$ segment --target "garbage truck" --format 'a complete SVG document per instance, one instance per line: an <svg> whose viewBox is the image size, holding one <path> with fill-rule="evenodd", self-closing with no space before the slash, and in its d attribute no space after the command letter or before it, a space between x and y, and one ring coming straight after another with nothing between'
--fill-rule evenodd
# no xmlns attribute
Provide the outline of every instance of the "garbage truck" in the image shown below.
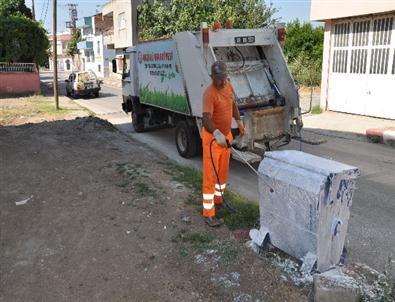
<svg viewBox="0 0 395 302"><path fill-rule="evenodd" d="M286 64L276 33L273 29L223 29L213 30L208 28L206 23L202 23L200 31L194 32L189 31L178 32L170 39L164 39L142 42L125 50L123 60L122 87L123 100L122 109L127 113L131 112L133 126L136 132L142 132L153 127L168 126L175 127L175 142L178 152L182 157L189 158L198 154L201 150L202 110L202 97L205 90L211 83L210 72L211 65L216 61L223 61L227 66L229 79L234 89L235 101L238 107L245 126L245 135L239 139L236 134L237 128L235 121L232 126L235 138L233 145L238 150L237 154L231 153L237 159L240 154L251 163L260 161L265 151L277 148L290 142L293 137L298 136L302 127L301 112L297 87Z"/></svg>

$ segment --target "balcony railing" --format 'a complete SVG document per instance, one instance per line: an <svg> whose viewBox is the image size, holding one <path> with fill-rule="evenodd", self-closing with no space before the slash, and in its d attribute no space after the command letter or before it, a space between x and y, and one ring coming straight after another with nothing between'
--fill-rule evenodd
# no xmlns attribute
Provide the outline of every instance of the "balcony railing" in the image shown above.
<svg viewBox="0 0 395 302"><path fill-rule="evenodd" d="M14 63L0 62L0 72L5 73L19 73L30 72L37 72L37 69L36 64L32 63Z"/></svg>

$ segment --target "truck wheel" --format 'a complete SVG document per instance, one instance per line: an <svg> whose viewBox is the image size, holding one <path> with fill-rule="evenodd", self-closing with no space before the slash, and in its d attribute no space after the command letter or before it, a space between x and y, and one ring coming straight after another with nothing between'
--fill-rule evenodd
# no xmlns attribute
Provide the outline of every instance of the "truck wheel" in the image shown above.
<svg viewBox="0 0 395 302"><path fill-rule="evenodd" d="M198 154L200 147L199 143L200 139L198 132L194 127L189 125L186 121L181 121L177 123L175 136L176 144L178 152L182 157L186 158L190 158Z"/></svg>
<svg viewBox="0 0 395 302"><path fill-rule="evenodd" d="M144 132L144 122L143 115L140 115L135 112L137 111L132 111L132 124L136 132Z"/></svg>

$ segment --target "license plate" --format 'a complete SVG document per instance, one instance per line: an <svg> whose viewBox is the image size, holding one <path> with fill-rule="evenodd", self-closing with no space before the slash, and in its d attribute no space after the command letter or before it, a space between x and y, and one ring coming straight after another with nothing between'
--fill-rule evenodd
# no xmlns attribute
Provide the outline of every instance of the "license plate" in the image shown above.
<svg viewBox="0 0 395 302"><path fill-rule="evenodd" d="M250 44L255 43L255 36L239 36L234 38L235 44Z"/></svg>
<svg viewBox="0 0 395 302"><path fill-rule="evenodd" d="M86 88L89 89L93 88L93 84L92 83L88 83L87 85L86 83Z"/></svg>

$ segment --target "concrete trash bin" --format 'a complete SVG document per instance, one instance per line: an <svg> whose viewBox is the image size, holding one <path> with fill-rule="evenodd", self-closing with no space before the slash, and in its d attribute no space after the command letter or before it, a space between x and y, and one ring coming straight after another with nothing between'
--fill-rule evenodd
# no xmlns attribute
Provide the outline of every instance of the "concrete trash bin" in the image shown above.
<svg viewBox="0 0 395 302"><path fill-rule="evenodd" d="M260 198L259 202L261 226L259 230L254 229L250 231L250 236L255 243L261 246L268 238L273 245L287 253L303 261L302 270L310 270L314 267L322 272L339 263L343 251L352 201L356 180L361 174L358 168L298 151L288 150L267 152L259 167L259 186ZM270 192L268 185L273 188L274 192Z"/></svg>

